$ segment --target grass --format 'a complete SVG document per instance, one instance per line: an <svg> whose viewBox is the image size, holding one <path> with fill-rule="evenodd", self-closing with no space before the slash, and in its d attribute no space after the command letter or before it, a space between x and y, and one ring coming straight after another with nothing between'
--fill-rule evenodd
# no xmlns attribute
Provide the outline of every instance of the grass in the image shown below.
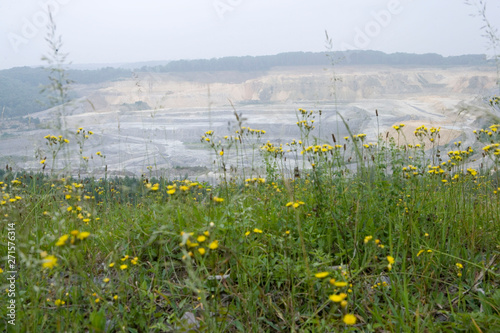
<svg viewBox="0 0 500 333"><path fill-rule="evenodd" d="M200 141L214 150L221 179L217 186L189 180L144 177L103 179L61 177L55 169L45 170L45 165L56 165L57 155L66 142L58 136L47 136L48 159L41 166L45 171L35 174L7 170L2 172L0 205L2 273L1 304L7 304L16 295L16 326L10 325L7 306L0 307L1 325L13 332L332 332L344 331L389 332L494 332L500 330L499 254L500 250L500 186L499 161L500 125L476 131L475 147L462 147L458 141L450 152L440 151L438 128L420 127L414 130L420 144L407 145L398 125L396 139L382 135L376 142L368 143L364 134L351 134L345 138L333 138L333 146L313 138L316 112L298 110L299 139L286 144L265 143L265 131L245 128L240 121L236 132L225 135L207 131ZM14 292L6 279L12 269L18 271ZM76 132L83 148L85 130Z"/></svg>

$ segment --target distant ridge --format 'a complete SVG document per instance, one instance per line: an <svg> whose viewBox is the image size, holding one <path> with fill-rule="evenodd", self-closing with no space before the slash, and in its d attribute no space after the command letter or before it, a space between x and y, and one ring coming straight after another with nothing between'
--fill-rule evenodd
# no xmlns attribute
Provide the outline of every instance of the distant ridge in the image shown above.
<svg viewBox="0 0 500 333"><path fill-rule="evenodd" d="M295 52L281 53L276 55L260 56L226 57L209 59L187 60L182 60L172 61L167 64L159 66L145 66L140 69L142 71L165 72L189 72L222 71L264 71L276 67L303 66L329 66L333 60L337 66L356 65L382 65L405 66L461 66L488 65L493 63L487 60L485 55L478 54L444 57L436 53L422 54L398 53L387 54L379 51L346 51L344 52Z"/></svg>
<svg viewBox="0 0 500 333"><path fill-rule="evenodd" d="M263 72L278 67L319 66L329 67L334 62L336 66L362 66L366 65L409 66L449 67L456 66L485 66L494 65L493 61L487 59L485 55L465 55L444 57L435 53L423 54L395 53L389 54L378 51L348 51L344 52L290 52L274 55L258 56L226 57L210 59L140 62L110 65L100 68L96 65L71 65L67 76L77 84L94 84L127 78L131 78L133 72L149 72L168 73L201 72L236 71L243 72ZM2 116L9 117L20 117L48 108L48 96L39 94L41 86L48 84L48 71L41 67L17 67L0 71L0 111ZM87 69L83 70L74 68L91 68L95 66L93 70Z"/></svg>

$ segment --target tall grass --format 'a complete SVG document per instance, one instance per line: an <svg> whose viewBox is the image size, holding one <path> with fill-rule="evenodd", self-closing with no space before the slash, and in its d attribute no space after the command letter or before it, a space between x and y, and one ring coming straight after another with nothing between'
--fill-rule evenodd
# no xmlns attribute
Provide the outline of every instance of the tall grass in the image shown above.
<svg viewBox="0 0 500 333"><path fill-rule="evenodd" d="M384 332L498 331L500 327L499 257L500 247L500 184L499 179L500 133L498 125L476 131L477 143L472 147L462 147L458 141L448 153L436 143L441 129L422 126L413 130L419 144L407 144L402 133L403 124L395 125L397 138L381 135L376 142L369 142L363 133L333 139L332 146L313 137L317 111L298 110L298 139L283 145L265 142L265 130L250 129L240 122L236 133L218 133L208 130L201 138L214 152L222 177L217 186L185 179L174 181L162 177L77 179L11 171L2 171L0 207L1 239L7 239L8 225L16 224L17 308L16 326L7 324L7 307L1 307L2 324L13 332L146 332L150 331L261 332L322 332L351 331ZM8 293L1 292L0 302L7 305ZM0 247L0 256L7 258L7 246ZM75 139L90 132L80 128ZM5 259L0 267L9 272Z"/></svg>

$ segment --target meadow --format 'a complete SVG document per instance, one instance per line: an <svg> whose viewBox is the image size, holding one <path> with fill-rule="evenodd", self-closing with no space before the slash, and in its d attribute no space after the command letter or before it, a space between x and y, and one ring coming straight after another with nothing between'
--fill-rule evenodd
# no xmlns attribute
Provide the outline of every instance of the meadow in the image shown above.
<svg viewBox="0 0 500 333"><path fill-rule="evenodd" d="M92 129L81 128L67 136L51 135L44 138L49 155L40 161L40 172L29 172L4 168L0 175L1 264L0 325L11 332L449 332L500 332L500 171L500 124L474 130L476 143L465 148L460 141L449 143L440 142L440 128L422 126L414 128L411 143L402 131L406 124L393 125L394 137L381 130L376 141L370 143L364 133L355 133L325 143L315 138L321 111L297 110L297 139L281 144L266 141L266 129L250 129L240 120L233 132L218 133L208 129L199 139L213 154L220 179L215 185L193 179L169 179L168 174L158 177L152 165L138 178L78 178L56 168L56 160L63 159L69 142L92 140ZM11 325L8 306L15 299L15 325ZM14 289L8 282L9 271L16 271ZM80 150L81 166L89 162ZM105 150L91 153L105 159Z"/></svg>

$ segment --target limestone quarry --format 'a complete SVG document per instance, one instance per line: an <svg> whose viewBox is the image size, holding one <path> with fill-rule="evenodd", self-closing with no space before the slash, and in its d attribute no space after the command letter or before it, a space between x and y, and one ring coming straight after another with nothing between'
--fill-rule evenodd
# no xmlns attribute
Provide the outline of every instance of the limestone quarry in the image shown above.
<svg viewBox="0 0 500 333"><path fill-rule="evenodd" d="M297 125L297 109L322 110L322 116L316 119L316 129L312 133L319 141L332 144L332 134L340 139L349 134L338 114L342 115L353 133L366 133L369 142L377 142L377 135L395 134L392 125L405 123L404 136L408 142L414 142L413 130L420 125L441 127L440 145L444 146L455 140L462 140L464 145L473 140L472 131L494 120L499 114L487 104L486 97L495 90L496 72L490 67L437 67L341 66L331 68L317 67L274 68L270 71L252 72L136 73L128 79L90 85L74 85L73 89L78 97L71 104L33 114L31 118L41 120L39 125L5 129L0 141L0 163L31 170L40 170L39 160L49 154L43 138L47 134L60 134L70 138L80 126L95 133L85 143L83 155L91 157L83 170L79 160L78 147L74 141L59 156L61 166L66 165L74 173L102 175L105 169L113 175L134 175L154 171L173 177L200 176L214 170L214 152L199 140L205 131L214 130L216 138L233 134L238 127L235 112L243 119L243 126L267 131L260 142L286 143L301 137ZM96 156L96 151L101 151L105 158Z"/></svg>

